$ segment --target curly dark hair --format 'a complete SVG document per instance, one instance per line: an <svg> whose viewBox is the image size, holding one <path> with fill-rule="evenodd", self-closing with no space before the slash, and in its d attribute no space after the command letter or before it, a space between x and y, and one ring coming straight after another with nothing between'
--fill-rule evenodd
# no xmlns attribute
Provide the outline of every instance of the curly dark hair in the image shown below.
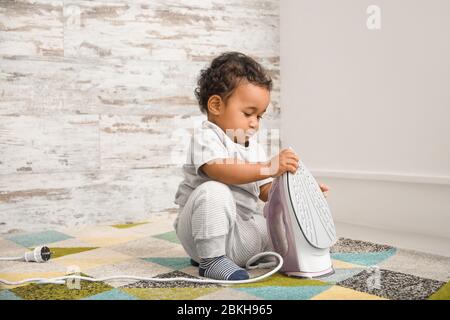
<svg viewBox="0 0 450 320"><path fill-rule="evenodd" d="M245 79L252 84L263 87L270 91L272 88L272 81L270 77L262 66L252 58L240 52L226 52L213 59L209 67L201 71L197 84L198 85L194 92L199 104L200 109L202 113L207 114L207 109L208 99L213 95L219 95L225 103L238 86L241 80Z"/></svg>

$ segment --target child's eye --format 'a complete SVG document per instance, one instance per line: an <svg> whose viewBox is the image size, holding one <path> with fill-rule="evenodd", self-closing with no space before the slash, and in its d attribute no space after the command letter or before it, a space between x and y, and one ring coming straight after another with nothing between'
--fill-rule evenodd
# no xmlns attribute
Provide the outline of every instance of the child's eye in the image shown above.
<svg viewBox="0 0 450 320"><path fill-rule="evenodd" d="M253 115L251 114L250 114L243 112L246 117L249 117ZM257 116L258 121L259 120L262 119L262 116Z"/></svg>

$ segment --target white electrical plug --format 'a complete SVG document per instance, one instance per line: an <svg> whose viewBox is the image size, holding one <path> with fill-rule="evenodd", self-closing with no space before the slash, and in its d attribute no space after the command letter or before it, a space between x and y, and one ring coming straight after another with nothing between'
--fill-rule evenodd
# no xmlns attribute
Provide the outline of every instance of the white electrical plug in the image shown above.
<svg viewBox="0 0 450 320"><path fill-rule="evenodd" d="M36 262L40 263L45 262L49 260L51 256L51 252L49 248L46 246L38 246L40 247L36 247L33 251L27 252L24 255L24 260L27 262Z"/></svg>

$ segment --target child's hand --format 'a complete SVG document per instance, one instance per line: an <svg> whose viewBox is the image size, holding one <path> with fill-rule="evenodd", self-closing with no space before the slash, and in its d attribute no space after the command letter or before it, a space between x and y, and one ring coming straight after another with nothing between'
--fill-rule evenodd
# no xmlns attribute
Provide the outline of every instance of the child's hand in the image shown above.
<svg viewBox="0 0 450 320"><path fill-rule="evenodd" d="M267 168L269 169L269 173L271 177L275 178L283 174L284 172L289 171L292 173L295 173L298 167L299 158L293 150L294 149L287 148L282 150L279 154L273 157L270 161L266 163Z"/></svg>
<svg viewBox="0 0 450 320"><path fill-rule="evenodd" d="M319 184L321 191L322 191L325 198L327 197L327 192L331 189L328 186L322 183Z"/></svg>

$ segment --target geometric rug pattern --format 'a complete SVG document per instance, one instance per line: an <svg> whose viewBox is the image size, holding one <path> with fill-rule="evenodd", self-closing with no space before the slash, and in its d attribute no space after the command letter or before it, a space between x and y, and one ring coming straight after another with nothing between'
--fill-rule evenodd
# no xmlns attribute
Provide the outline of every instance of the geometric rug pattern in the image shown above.
<svg viewBox="0 0 450 320"><path fill-rule="evenodd" d="M390 246L340 237L338 241L330 250L335 273L318 279L302 279L289 277L278 273L259 282L235 285L221 285L183 281L165 282L155 282L140 280L112 280L105 282L74 281L64 284L39 284L31 283L14 286L0 284L0 300L55 300L64 299L99 300L185 300L193 299L208 300L363 300L379 299L400 300L450 300L450 258L396 248ZM46 245L52 250L52 258L45 263L30 263L15 261L0 261L0 278L12 281L18 281L28 278L43 277L47 278L76 273L82 275L96 278L117 275L127 275L162 278L178 277L199 278L198 269L190 264L190 260L177 238L172 226L175 215L169 213L153 217L148 221L111 225L89 226L28 233L5 235L0 238L0 256L18 256L40 245ZM251 277L255 277L269 271L269 269L250 270Z"/></svg>

